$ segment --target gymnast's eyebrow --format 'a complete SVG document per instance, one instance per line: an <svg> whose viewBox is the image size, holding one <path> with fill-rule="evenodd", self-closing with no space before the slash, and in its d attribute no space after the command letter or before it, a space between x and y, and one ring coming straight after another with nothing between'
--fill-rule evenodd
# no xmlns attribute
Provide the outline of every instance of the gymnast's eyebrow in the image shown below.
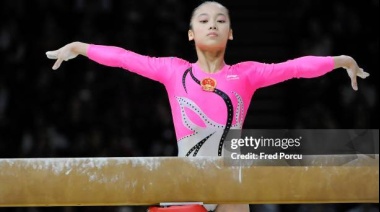
<svg viewBox="0 0 380 212"><path fill-rule="evenodd" d="M207 13L202 13L197 16L199 17L205 15L210 15ZM218 13L217 16L227 16L223 13Z"/></svg>

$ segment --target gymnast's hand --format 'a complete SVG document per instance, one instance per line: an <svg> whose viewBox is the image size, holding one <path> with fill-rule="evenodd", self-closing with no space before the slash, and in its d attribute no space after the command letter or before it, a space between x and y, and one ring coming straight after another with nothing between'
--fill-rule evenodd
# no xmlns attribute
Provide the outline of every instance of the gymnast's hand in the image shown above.
<svg viewBox="0 0 380 212"><path fill-rule="evenodd" d="M47 57L50 59L56 59L56 61L52 68L54 70L58 69L63 61L67 61L76 57L80 54L85 55L86 55L88 44L83 43L79 42L73 42L64 46L59 49L54 51L50 51L46 52Z"/></svg>
<svg viewBox="0 0 380 212"><path fill-rule="evenodd" d="M367 78L369 75L370 74L366 72L365 73L363 69L356 65L355 66L350 68L348 67L342 67L347 71L349 78L350 76L352 86L354 90L358 90L357 79L357 77L359 77L363 79Z"/></svg>
<svg viewBox="0 0 380 212"><path fill-rule="evenodd" d="M336 68L342 68L346 69L347 73L351 80L351 85L352 87L355 91L358 90L357 77L359 77L363 79L367 78L370 75L361 68L359 67L357 63L352 57L343 55L341 56L334 57L335 67Z"/></svg>

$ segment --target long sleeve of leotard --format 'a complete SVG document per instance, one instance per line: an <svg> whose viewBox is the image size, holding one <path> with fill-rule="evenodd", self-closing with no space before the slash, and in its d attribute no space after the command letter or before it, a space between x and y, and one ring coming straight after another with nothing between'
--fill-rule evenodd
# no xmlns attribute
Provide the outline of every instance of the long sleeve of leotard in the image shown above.
<svg viewBox="0 0 380 212"><path fill-rule="evenodd" d="M164 84L170 81L171 76L172 78L173 72L172 67L174 63L184 63L184 61L177 58L169 57L152 57L141 55L136 53L119 47L111 46L97 45L91 44L87 51L87 57L92 60L100 64L107 66L113 67L117 67L125 69L150 79L158 81Z"/></svg>
<svg viewBox="0 0 380 212"><path fill-rule="evenodd" d="M306 56L287 61L286 62L270 64L254 62L244 62L239 64L240 68L246 69L246 73L251 85L256 88L259 88L268 86L285 81L286 80L294 78L312 78L321 76L329 72L334 69L334 63L333 58L329 56L325 57L317 56Z"/></svg>

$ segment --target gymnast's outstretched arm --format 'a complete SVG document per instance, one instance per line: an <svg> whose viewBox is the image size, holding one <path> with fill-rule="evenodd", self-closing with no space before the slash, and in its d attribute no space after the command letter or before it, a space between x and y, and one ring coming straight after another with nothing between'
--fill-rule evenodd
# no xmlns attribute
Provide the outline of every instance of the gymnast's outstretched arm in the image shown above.
<svg viewBox="0 0 380 212"><path fill-rule="evenodd" d="M181 59L176 57L154 57L143 55L115 46L110 46L90 44L79 42L72 42L56 50L45 52L48 58L57 60L52 67L54 71L59 68L63 61L67 61L81 55L88 57L89 59L105 66L121 68L130 71L147 78L166 84L171 82L171 78L173 75L173 67L186 69L189 66L187 61Z"/></svg>
<svg viewBox="0 0 380 212"><path fill-rule="evenodd" d="M254 62L251 61L240 63L239 66L246 70L252 85L258 88L269 86L293 78L312 78L321 76L335 69L342 68L346 70L351 80L351 85L354 90L358 90L357 76L364 79L370 75L359 67L356 61L352 57L345 55L340 56L306 56L297 58L280 63L274 63L270 64Z"/></svg>

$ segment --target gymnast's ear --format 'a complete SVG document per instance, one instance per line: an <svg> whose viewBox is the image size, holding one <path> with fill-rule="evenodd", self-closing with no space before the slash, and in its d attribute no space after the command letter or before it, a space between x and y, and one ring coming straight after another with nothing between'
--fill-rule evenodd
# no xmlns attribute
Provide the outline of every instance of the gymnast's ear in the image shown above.
<svg viewBox="0 0 380 212"><path fill-rule="evenodd" d="M231 28L229 32L229 37L228 38L229 40L233 40L233 31Z"/></svg>
<svg viewBox="0 0 380 212"><path fill-rule="evenodd" d="M194 34L193 30L189 29L188 32L188 37L189 41L193 41L194 39Z"/></svg>

